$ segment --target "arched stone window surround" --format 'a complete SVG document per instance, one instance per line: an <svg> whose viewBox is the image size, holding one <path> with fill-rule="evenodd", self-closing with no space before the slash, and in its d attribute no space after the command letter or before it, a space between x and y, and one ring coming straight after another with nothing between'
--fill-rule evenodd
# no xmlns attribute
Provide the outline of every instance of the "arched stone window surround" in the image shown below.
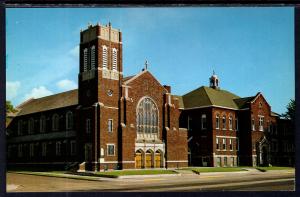
<svg viewBox="0 0 300 197"><path fill-rule="evenodd" d="M43 133L46 131L46 119L45 115L42 115L40 118L40 132Z"/></svg>
<svg viewBox="0 0 300 197"><path fill-rule="evenodd" d="M159 136L159 110L157 105L154 100L150 97L148 96L143 96L139 101L136 108L136 113L137 133L138 138L158 138Z"/></svg>
<svg viewBox="0 0 300 197"><path fill-rule="evenodd" d="M52 120L52 129L53 131L57 131L59 128L59 115L55 113L54 115L53 113Z"/></svg>
<svg viewBox="0 0 300 197"><path fill-rule="evenodd" d="M68 130L73 128L73 124L74 122L73 117L73 113L70 111L69 110L66 114L66 129Z"/></svg>

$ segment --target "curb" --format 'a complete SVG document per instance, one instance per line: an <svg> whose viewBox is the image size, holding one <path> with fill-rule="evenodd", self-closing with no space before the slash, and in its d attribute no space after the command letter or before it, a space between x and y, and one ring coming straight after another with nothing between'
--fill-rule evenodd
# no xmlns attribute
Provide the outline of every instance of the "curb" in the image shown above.
<svg viewBox="0 0 300 197"><path fill-rule="evenodd" d="M169 177L176 176L180 176L183 174L158 174L156 175L132 175L122 176L118 176L117 179L127 179L142 178L148 178L163 177Z"/></svg>

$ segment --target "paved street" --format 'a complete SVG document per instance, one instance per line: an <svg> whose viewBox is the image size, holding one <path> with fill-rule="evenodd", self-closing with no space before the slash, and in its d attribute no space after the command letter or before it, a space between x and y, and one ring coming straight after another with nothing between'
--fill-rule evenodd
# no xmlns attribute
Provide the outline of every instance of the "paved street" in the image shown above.
<svg viewBox="0 0 300 197"><path fill-rule="evenodd" d="M274 190L294 191L294 171L289 171L283 170L281 171L258 172L226 173L213 173L197 175L195 174L182 174L181 176L144 178L124 179L105 179L97 181L78 180L72 179L49 177L30 175L26 175L11 173L7 173L7 188L8 192L65 192L69 191L78 192L82 191L87 192L117 191L138 192L144 191L151 192L178 191L223 191L227 190L236 191L276 191Z"/></svg>

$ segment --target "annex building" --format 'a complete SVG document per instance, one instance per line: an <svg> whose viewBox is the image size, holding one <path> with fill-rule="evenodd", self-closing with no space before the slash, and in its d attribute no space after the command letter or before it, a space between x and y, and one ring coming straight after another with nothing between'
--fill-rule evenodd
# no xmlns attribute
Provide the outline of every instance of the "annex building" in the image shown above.
<svg viewBox="0 0 300 197"><path fill-rule="evenodd" d="M294 152L293 131L287 126L282 126L282 133L279 124L280 120L279 115L271 111L271 107L260 93L251 97L243 98L224 90L219 87L219 79L214 73L211 77L209 87L202 86L182 96L172 95L170 86L163 85L147 70L147 66L139 73L133 76L123 76L122 51L122 33L109 24L105 26L97 24L88 26L88 28L80 33L80 59L78 79L78 89L65 92L37 99L30 99L17 106L18 111L7 127L7 142L8 164L15 165L36 164L72 166L82 170L124 169L139 168L170 168L185 167L189 165L198 166L223 166L279 164L285 162L292 165L294 161Z"/></svg>

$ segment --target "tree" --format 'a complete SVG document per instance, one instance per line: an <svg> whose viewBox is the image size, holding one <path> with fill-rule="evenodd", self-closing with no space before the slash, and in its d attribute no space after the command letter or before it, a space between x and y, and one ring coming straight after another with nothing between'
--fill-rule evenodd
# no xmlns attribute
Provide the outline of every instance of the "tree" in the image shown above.
<svg viewBox="0 0 300 197"><path fill-rule="evenodd" d="M15 113L17 111L12 104L11 101L6 101L6 123L7 125L10 121L11 119L12 118L7 115L10 113Z"/></svg>
<svg viewBox="0 0 300 197"><path fill-rule="evenodd" d="M282 117L285 117L283 118L289 119L293 122L295 122L295 111L296 105L295 100L291 99L287 106L286 105L287 110L288 111L283 114L282 113Z"/></svg>

